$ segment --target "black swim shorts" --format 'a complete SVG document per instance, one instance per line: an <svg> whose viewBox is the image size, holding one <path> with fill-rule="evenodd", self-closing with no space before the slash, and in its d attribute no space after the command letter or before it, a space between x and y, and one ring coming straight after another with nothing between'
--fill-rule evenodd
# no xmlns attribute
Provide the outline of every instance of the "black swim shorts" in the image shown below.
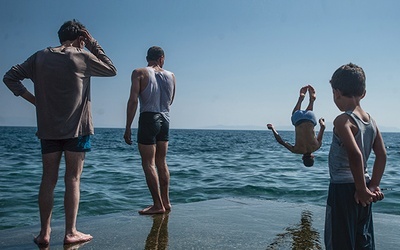
<svg viewBox="0 0 400 250"><path fill-rule="evenodd" d="M67 139L51 140L45 139L41 139L41 148L42 154L52 153L57 152L63 151L80 152L87 152L91 150L90 135L85 135L87 136L80 136L75 138Z"/></svg>
<svg viewBox="0 0 400 250"><path fill-rule="evenodd" d="M338 184L330 183L329 187L326 211L325 226L325 243L326 249L375 249L372 213L372 203L364 207L360 204L357 204L354 198L354 194L356 190L354 183L350 183Z"/></svg>
<svg viewBox="0 0 400 250"><path fill-rule="evenodd" d="M157 141L169 141L169 123L162 114L158 113L150 112L142 112L139 118L139 122L137 138L137 142L141 144L147 145L151 145L156 144Z"/></svg>

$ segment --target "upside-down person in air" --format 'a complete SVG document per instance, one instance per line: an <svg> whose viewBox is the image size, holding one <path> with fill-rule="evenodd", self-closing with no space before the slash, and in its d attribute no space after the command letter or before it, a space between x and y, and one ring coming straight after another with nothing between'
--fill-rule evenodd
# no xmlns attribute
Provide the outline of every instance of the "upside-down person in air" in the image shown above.
<svg viewBox="0 0 400 250"><path fill-rule="evenodd" d="M317 120L313 111L313 105L316 99L316 94L315 90L311 85L307 85L300 89L300 95L296 104L293 110L291 119L292 123L295 127L295 142L294 146L289 143L284 141L277 132L272 124L267 124L268 129L272 130L273 133L278 143L279 143L293 153L299 154L303 155L302 159L305 166L309 167L313 166L314 162L314 156L312 153L321 148L323 135L325 128L325 123L323 118L319 118L320 129L316 138L314 128L317 124ZM306 110L301 110L301 106L306 94L308 90L310 100Z"/></svg>

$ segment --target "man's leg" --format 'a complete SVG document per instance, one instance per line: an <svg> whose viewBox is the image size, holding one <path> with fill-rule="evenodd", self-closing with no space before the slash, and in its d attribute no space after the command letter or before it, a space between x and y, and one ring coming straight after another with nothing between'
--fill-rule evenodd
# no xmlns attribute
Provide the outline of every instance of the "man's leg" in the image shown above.
<svg viewBox="0 0 400 250"><path fill-rule="evenodd" d="M155 162L157 167L159 180L161 197L163 204L163 205L166 210L170 210L171 206L169 196L169 191L170 175L168 167L166 160L166 158L168 147L168 141L159 141L157 142L156 151Z"/></svg>
<svg viewBox="0 0 400 250"><path fill-rule="evenodd" d="M89 241L94 237L88 234L84 234L76 230L76 222L79 205L80 197L80 179L83 169L85 154L84 152L77 152L65 151L66 170L64 179L65 183L64 210L65 208L65 233L64 244L71 244Z"/></svg>
<svg viewBox="0 0 400 250"><path fill-rule="evenodd" d="M52 153L42 154L43 170L39 193L39 200L38 198L39 205L41 225L41 230L39 235L34 239L35 243L40 246L44 246L48 245L50 241L51 225L51 218L53 205L54 189L56 185L58 178L58 174L62 151Z"/></svg>
<svg viewBox="0 0 400 250"><path fill-rule="evenodd" d="M310 100L308 106L306 110L311 110L312 112L313 108L313 105L316 99L316 92L314 88L310 85L309 84L308 93L309 91L309 96Z"/></svg>
<svg viewBox="0 0 400 250"><path fill-rule="evenodd" d="M139 143L138 145L142 160L142 168L143 168L147 184L153 200L153 205L138 212L141 214L151 214L164 213L165 209L162 203L159 187L159 181L155 163L156 145L146 145Z"/></svg>
<svg viewBox="0 0 400 250"><path fill-rule="evenodd" d="M297 102L292 112L292 116L296 111L301 110L301 104L305 97L306 91L307 93L308 86L305 86L300 89L300 94Z"/></svg>

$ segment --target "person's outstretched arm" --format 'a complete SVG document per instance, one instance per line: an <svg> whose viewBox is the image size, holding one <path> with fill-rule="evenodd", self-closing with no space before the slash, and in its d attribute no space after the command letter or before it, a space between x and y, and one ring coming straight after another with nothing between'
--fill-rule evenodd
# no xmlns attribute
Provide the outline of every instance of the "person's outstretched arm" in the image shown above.
<svg viewBox="0 0 400 250"><path fill-rule="evenodd" d="M319 144L318 148L320 148L322 146L322 142L324 131L326 126L325 125L324 118L321 118L319 119L320 129L317 136L317 140Z"/></svg>
<svg viewBox="0 0 400 250"><path fill-rule="evenodd" d="M273 125L271 124L267 124L268 129L272 130L274 136L278 143L282 145L286 148L291 152L293 153L294 151L294 146L287 142L283 141L283 140L275 129Z"/></svg>

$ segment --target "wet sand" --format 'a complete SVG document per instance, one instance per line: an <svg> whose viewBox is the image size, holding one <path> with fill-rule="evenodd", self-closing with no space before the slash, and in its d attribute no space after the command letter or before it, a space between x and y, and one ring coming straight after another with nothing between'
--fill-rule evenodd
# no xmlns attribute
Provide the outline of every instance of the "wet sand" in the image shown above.
<svg viewBox="0 0 400 250"><path fill-rule="evenodd" d="M64 228L63 221L53 221L52 226L52 237L49 249L176 249L291 249L295 246L301 249L324 249L323 236L325 207L317 206L264 200L231 198L205 201L201 202L174 205L171 212L163 215L139 215L136 211L94 217L78 218L78 230L95 236L93 240L81 246L63 247L63 234ZM400 216L374 213L374 220L376 244L376 249L396 249L400 244L398 233L400 222ZM0 249L38 249L33 242L33 238L39 231L39 225L0 231Z"/></svg>

